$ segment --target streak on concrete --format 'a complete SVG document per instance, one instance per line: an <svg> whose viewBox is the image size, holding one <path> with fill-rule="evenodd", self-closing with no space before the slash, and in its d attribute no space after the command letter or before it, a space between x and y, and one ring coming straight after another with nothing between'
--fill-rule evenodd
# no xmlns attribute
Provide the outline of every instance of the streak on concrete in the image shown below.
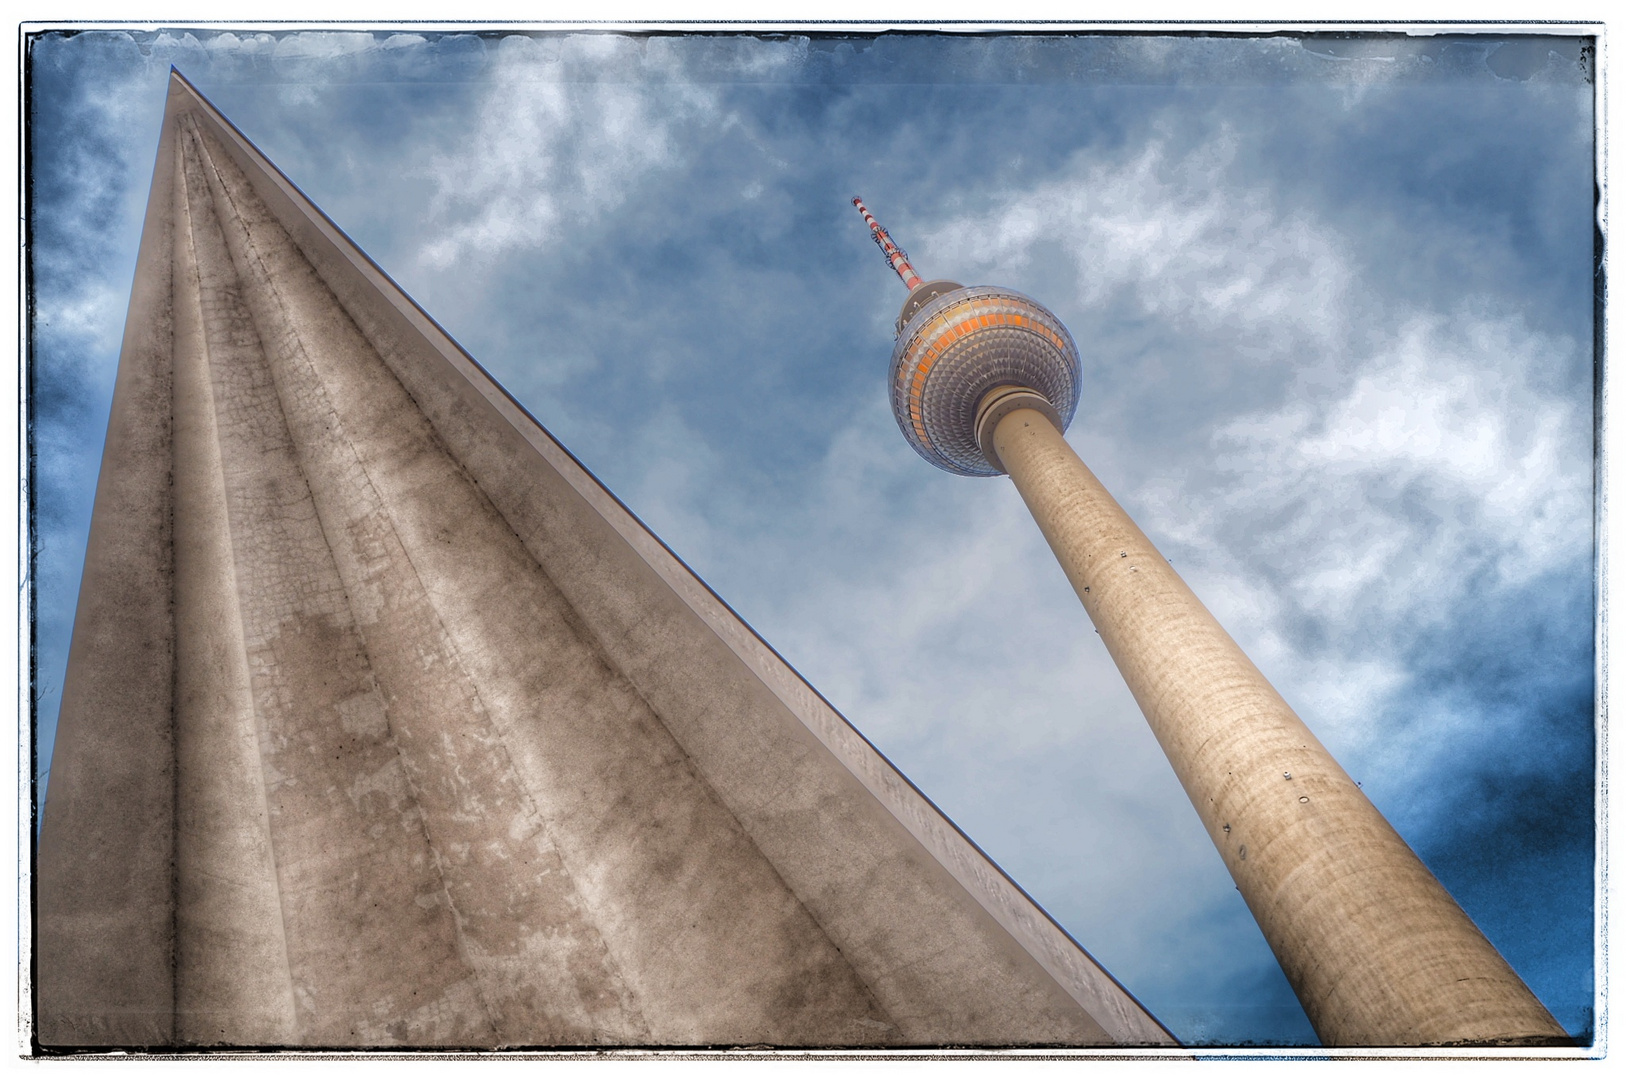
<svg viewBox="0 0 1626 1080"><path fill-rule="evenodd" d="M246 289L225 245L231 210L220 203L193 117L187 116L180 142L188 187L199 196L192 217L211 355L225 485L239 567L239 603L260 726L260 750L288 949L288 970L298 1023L297 1042L327 1045L462 1044L492 1040L495 1031L459 950L456 919L444 901L445 887L377 688L374 670L293 440L267 355L267 336L251 316ZM214 967L230 968L236 959L224 949L213 957Z"/></svg>
<svg viewBox="0 0 1626 1080"><path fill-rule="evenodd" d="M171 461L171 241L174 130L178 120L171 108L164 122L125 328L62 696L49 799L36 851L35 1036L42 1044L163 1046L174 1042L172 957L174 952L173 878L174 838L173 648L170 477Z"/></svg>
<svg viewBox="0 0 1626 1080"><path fill-rule="evenodd" d="M237 313L214 286L208 292L208 319L193 223L206 228L207 203L193 211L189 194L197 179L184 156L175 186L173 403L174 605L179 632L175 642L176 848L175 1039L184 1043L272 1045L294 1042L297 1029L249 667L241 615L219 428L215 414L210 362L237 359L218 338L212 351L205 325L217 330Z"/></svg>
<svg viewBox="0 0 1626 1080"><path fill-rule="evenodd" d="M104 469L61 729L64 737L40 850L41 1043L392 1045L1172 1045L1166 1032L189 86L173 78L111 433L140 432L147 450ZM124 806L101 791L120 769L183 811L146 824L147 877L109 878L86 840L128 825ZM142 727L130 727L120 701L86 694L132 644L92 637L92 627L143 618L153 626ZM154 945L133 964L103 937L85 937L84 896L130 926L152 927ZM176 455L176 537L187 549L171 572L167 532L154 541L128 530L167 487L171 452ZM93 582L139 579L164 618ZM171 233L186 240L171 287ZM187 306L171 344L170 297ZM86 975L51 968L71 954Z"/></svg>
<svg viewBox="0 0 1626 1080"><path fill-rule="evenodd" d="M1017 408L997 422L993 445L1105 642L1323 1042L1335 1046L1393 1046L1567 1042L1564 1031L1079 458L1050 419L1030 408Z"/></svg>

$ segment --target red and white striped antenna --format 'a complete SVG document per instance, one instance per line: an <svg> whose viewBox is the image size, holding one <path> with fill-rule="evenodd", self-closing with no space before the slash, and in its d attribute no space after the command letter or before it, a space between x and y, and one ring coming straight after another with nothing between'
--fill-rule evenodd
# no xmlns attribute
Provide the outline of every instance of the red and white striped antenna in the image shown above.
<svg viewBox="0 0 1626 1080"><path fill-rule="evenodd" d="M855 196L852 200L853 205L859 210L872 233L872 237L880 248L891 266L911 292L922 284L922 279L911 265L905 252L894 243L887 232L876 220L859 197Z"/></svg>

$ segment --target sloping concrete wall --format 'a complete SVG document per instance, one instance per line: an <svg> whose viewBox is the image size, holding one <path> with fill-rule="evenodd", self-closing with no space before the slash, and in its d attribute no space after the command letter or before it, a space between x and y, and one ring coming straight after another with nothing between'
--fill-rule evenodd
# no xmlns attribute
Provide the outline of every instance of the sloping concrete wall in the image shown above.
<svg viewBox="0 0 1626 1080"><path fill-rule="evenodd" d="M170 477L171 239L173 156L159 151L123 340L62 696L49 795L37 850L35 968L36 1036L44 1042L77 1044L164 1044L172 1039L174 768L172 684L173 654ZM167 114L159 145L170 146L176 119Z"/></svg>
<svg viewBox="0 0 1626 1080"><path fill-rule="evenodd" d="M204 101L179 78L173 80L111 431L144 452L115 454L110 435L39 857L39 1037L42 1044L419 1045L1168 1045L1167 1033ZM166 807L135 827L120 802L137 797ZM135 700L95 690L135 666ZM140 927L145 951L127 955L114 940Z"/></svg>

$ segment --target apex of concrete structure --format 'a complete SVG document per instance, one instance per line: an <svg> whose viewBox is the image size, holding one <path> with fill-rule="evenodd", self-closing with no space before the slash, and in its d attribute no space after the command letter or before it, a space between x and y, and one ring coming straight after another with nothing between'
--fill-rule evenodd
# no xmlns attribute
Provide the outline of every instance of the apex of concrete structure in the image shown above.
<svg viewBox="0 0 1626 1080"><path fill-rule="evenodd" d="M98 488L37 863L37 1039L43 1046L1108 1045L1171 1045L1167 1032L454 342L178 73L170 84Z"/></svg>

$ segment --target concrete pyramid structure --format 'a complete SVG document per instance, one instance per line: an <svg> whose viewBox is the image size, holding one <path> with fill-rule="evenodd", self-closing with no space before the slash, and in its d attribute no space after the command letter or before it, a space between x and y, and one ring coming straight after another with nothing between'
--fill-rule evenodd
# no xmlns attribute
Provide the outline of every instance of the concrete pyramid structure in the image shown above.
<svg viewBox="0 0 1626 1080"><path fill-rule="evenodd" d="M178 74L171 83L118 374L36 863L36 1036L40 1046L567 1046L1172 1045L1170 1035L533 419Z"/></svg>

